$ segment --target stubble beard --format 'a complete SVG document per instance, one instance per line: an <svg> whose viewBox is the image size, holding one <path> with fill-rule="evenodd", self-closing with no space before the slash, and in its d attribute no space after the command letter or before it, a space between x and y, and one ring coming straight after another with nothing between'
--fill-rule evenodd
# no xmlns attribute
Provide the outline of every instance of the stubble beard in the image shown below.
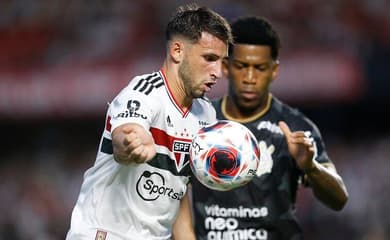
<svg viewBox="0 0 390 240"><path fill-rule="evenodd" d="M186 95L192 98L200 98L204 96L204 92L201 92L197 93L196 89L193 88L194 80L191 76L192 76L189 64L188 63L187 59L184 59L180 66L179 67L179 71L178 69L179 76L182 80L184 88Z"/></svg>

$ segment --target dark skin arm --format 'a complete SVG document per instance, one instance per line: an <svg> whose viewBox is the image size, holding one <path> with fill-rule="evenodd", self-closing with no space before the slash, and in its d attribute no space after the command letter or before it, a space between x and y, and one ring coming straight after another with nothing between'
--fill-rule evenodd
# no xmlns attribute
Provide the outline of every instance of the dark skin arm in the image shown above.
<svg viewBox="0 0 390 240"><path fill-rule="evenodd" d="M323 166L313 159L315 149L314 148L312 139L306 135L304 131L298 131L292 132L285 122L280 121L279 126L284 134L287 142L289 151L295 160L299 168L306 174L308 182L311 187L316 198L330 208L339 211L344 207L348 199L348 193L341 177L336 171L335 167L332 164L327 167Z"/></svg>

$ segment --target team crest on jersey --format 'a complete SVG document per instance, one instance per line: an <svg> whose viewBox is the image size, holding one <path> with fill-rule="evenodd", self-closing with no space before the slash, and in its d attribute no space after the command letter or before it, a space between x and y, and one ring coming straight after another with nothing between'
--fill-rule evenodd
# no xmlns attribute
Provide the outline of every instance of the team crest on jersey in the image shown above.
<svg viewBox="0 0 390 240"><path fill-rule="evenodd" d="M189 155L189 151L191 144L191 142L188 142L180 140L174 140L173 145L173 152L175 156L176 164L177 171L180 172L180 171L189 161L188 162Z"/></svg>

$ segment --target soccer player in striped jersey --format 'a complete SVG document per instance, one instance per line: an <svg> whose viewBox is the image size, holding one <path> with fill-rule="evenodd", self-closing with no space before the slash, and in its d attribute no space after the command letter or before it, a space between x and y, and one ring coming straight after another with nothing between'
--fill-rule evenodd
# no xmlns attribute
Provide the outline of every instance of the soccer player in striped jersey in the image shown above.
<svg viewBox="0 0 390 240"><path fill-rule="evenodd" d="M72 213L70 228L67 235L67 240L122 240L139 239L157 240L169 239L184 240L195 239L187 190L190 174L188 162L190 142L198 129L215 120L215 111L210 102L204 96L222 75L222 62L228 53L228 47L232 39L229 25L225 19L210 9L192 4L180 7L167 25L166 34L167 39L166 58L160 71L137 76L113 99L108 108L105 126L94 165L86 171L77 202Z"/></svg>
<svg viewBox="0 0 390 240"><path fill-rule="evenodd" d="M278 55L280 41L277 33L266 19L258 17L244 17L235 21L231 26L235 45L229 48L229 59L224 62L224 73L229 80L228 95L213 101L217 114L217 118L237 121L247 126L258 139L261 156L260 166L254 179L242 187L224 192L214 191L205 187L194 178L192 184L193 207L197 239L204 240L250 240L290 239L298 240L303 238L301 229L296 219L295 210L296 193L301 180L311 187L315 197L329 207L336 210L342 209L348 199L348 195L342 179L336 170L326 151L320 132L316 125L299 111L282 102L270 93L270 86L276 77L279 68Z"/></svg>

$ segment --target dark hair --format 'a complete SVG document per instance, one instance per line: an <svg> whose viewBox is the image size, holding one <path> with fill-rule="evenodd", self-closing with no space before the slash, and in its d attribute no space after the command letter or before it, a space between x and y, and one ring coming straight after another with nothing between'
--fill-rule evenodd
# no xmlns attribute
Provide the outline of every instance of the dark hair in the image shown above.
<svg viewBox="0 0 390 240"><path fill-rule="evenodd" d="M275 60L277 60L279 52L280 44L280 39L277 32L270 23L264 18L256 16L244 16L246 17L241 17L235 20L231 25L234 42L234 44L242 44L265 45L271 47L271 57ZM229 54L231 54L233 50L232 44L229 48Z"/></svg>
<svg viewBox="0 0 390 240"><path fill-rule="evenodd" d="M206 32L211 34L216 37L230 45L233 39L231 33L230 26L226 19L217 13L210 9L206 7L199 7L196 3L180 6L170 20L167 26L166 31L166 38L168 41L172 39L173 36L179 35L184 37L196 43L201 37L202 32Z"/></svg>

